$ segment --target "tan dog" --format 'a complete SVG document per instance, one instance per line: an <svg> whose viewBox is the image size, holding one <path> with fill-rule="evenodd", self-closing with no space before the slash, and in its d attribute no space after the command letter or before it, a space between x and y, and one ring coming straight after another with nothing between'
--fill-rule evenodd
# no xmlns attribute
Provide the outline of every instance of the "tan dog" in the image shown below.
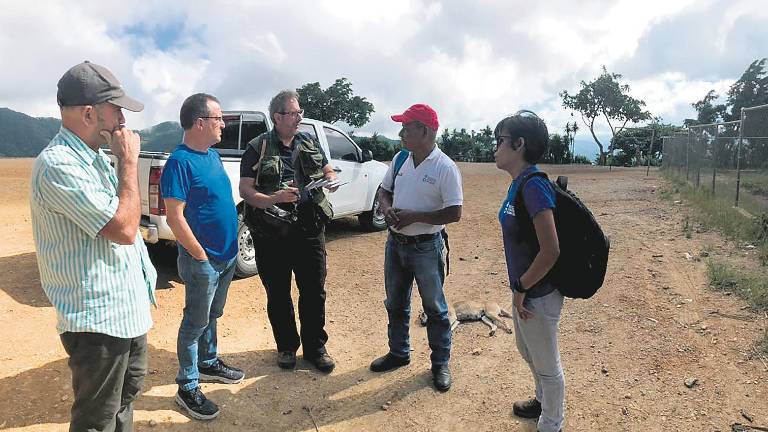
<svg viewBox="0 0 768 432"><path fill-rule="evenodd" d="M485 302L469 301L466 300L462 301L458 301L448 307L448 314L452 332L460 322L481 321L490 328L489 336L494 336L498 326L508 333L512 333L512 331L500 317L512 318L511 314L500 307L497 303L489 301ZM425 312L420 313L420 322L422 326L426 326L427 320L427 316Z"/></svg>

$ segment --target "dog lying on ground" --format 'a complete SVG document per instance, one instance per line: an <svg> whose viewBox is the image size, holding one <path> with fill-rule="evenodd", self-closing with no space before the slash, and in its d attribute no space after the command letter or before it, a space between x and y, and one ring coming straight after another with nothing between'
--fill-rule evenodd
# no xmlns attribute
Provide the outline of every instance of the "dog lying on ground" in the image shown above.
<svg viewBox="0 0 768 432"><path fill-rule="evenodd" d="M462 300L454 303L448 307L448 314L452 332L457 327L460 322L481 321L490 328L489 336L494 336L498 326L508 333L512 333L512 330L500 317L512 318L512 315L507 311L501 308L497 303L489 301L483 302ZM422 326L426 326L427 322L427 316L425 312L421 312L420 317L420 322Z"/></svg>

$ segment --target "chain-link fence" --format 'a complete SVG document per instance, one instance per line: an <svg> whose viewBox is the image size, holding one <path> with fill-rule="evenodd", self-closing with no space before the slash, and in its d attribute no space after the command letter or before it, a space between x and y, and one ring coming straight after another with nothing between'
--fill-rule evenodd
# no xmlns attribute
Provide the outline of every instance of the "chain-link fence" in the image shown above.
<svg viewBox="0 0 768 432"><path fill-rule="evenodd" d="M754 215L760 215L768 211L768 105L743 109L741 121L742 126L740 140L737 174L737 186L736 204Z"/></svg>
<svg viewBox="0 0 768 432"><path fill-rule="evenodd" d="M686 182L697 191L728 203L755 216L768 212L768 105L743 109L741 120L729 122L692 126L687 130L663 137L663 149L662 168L666 173Z"/></svg>

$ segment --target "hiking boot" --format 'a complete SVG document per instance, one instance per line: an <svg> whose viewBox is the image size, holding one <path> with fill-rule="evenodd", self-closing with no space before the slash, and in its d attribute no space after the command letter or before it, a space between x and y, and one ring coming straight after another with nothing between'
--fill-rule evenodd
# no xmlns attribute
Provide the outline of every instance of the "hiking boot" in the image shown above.
<svg viewBox="0 0 768 432"><path fill-rule="evenodd" d="M199 375L201 380L205 379L206 380L216 381L229 384L233 384L240 383L244 378L244 373L242 370L226 365L221 359L217 359L217 361L214 365L207 367L199 367Z"/></svg>
<svg viewBox="0 0 768 432"><path fill-rule="evenodd" d="M370 370L374 372L385 372L390 371L409 364L410 362L409 357L402 357L396 356L388 352L387 354L373 361L370 365Z"/></svg>
<svg viewBox="0 0 768 432"><path fill-rule="evenodd" d="M531 419L538 418L541 414L542 409L541 404L536 398L532 398L524 401L517 401L513 403L513 414L519 417L524 418Z"/></svg>
<svg viewBox="0 0 768 432"><path fill-rule="evenodd" d="M335 362L329 354L325 353L321 353L320 355L309 357L305 355L305 359L309 362L316 368L320 371L324 373L328 373L332 372L335 367Z"/></svg>
<svg viewBox="0 0 768 432"><path fill-rule="evenodd" d="M200 420L210 420L215 418L219 415L220 411L217 405L211 401L207 399L200 389L200 386L188 391L180 389L178 391L175 398L177 404L186 410L192 418Z"/></svg>
<svg viewBox="0 0 768 432"><path fill-rule="evenodd" d="M296 365L296 353L293 351L278 351L278 357L277 362L279 367L283 369L294 369Z"/></svg>
<svg viewBox="0 0 768 432"><path fill-rule="evenodd" d="M448 364L443 364L441 365L433 365L432 368L433 382L436 389L442 392L448 391L450 389L452 381L451 373Z"/></svg>

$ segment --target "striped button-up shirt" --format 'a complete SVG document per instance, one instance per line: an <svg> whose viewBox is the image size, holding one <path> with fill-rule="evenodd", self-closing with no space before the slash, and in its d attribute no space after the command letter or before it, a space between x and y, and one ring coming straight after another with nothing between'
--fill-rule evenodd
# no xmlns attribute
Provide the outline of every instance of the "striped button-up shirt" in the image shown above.
<svg viewBox="0 0 768 432"><path fill-rule="evenodd" d="M115 215L119 201L117 194L118 180L114 169L104 151L95 152L71 131L63 127L36 159L32 173L30 194L32 222L42 287L57 312L59 332L86 332L101 333L120 338L131 338L145 334L152 326L150 304L155 304L154 289L157 275L138 230L133 245L115 244L98 233Z"/></svg>

